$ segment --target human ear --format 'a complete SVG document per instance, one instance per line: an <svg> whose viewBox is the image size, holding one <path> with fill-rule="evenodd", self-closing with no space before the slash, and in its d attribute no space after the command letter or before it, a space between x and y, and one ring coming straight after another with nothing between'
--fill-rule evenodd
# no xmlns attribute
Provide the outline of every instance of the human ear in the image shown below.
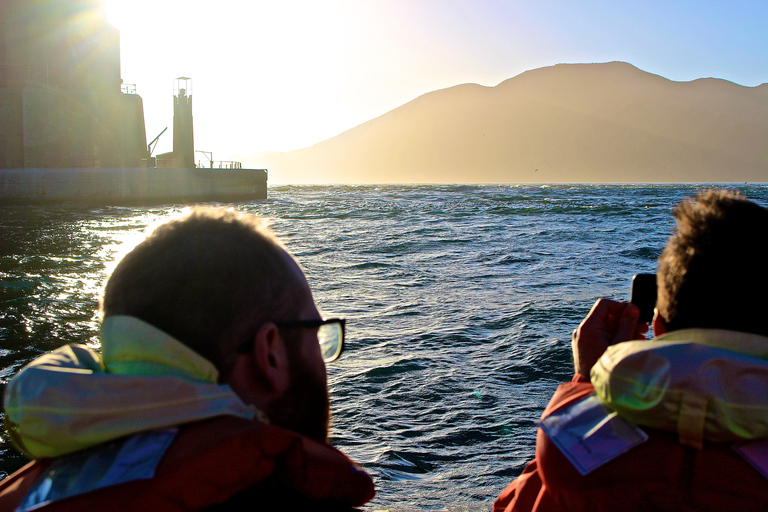
<svg viewBox="0 0 768 512"><path fill-rule="evenodd" d="M266 323L260 327L255 336L253 348L253 369L256 378L262 381L268 387L270 391L281 395L289 386L289 375L288 360L285 342L281 335L279 330L274 323Z"/></svg>
<svg viewBox="0 0 768 512"><path fill-rule="evenodd" d="M658 337L668 332L667 327L665 322L659 313L658 309L654 309L654 317L652 322L653 328L654 337Z"/></svg>

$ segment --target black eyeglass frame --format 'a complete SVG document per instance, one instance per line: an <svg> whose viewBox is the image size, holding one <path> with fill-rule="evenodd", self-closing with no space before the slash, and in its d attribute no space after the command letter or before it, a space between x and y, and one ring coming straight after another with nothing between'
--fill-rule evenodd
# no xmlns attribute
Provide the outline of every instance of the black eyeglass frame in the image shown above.
<svg viewBox="0 0 768 512"><path fill-rule="evenodd" d="M279 321L272 322L279 328L319 328L324 325L338 323L341 328L341 334L339 342L340 347L337 354L333 359L325 360L325 362L331 362L336 360L340 357L344 350L345 340L345 332L346 318L328 318L326 319L313 319L301 320ZM237 346L236 351L240 354L245 354L251 351L254 338L250 338Z"/></svg>

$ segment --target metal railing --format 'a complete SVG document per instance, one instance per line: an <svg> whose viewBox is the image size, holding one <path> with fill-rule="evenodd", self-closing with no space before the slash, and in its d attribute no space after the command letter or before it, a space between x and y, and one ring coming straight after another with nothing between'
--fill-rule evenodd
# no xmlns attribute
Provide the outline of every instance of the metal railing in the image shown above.
<svg viewBox="0 0 768 512"><path fill-rule="evenodd" d="M200 161L198 161L196 167L200 168L223 169L242 169L242 163L235 161L211 161L209 165L205 165Z"/></svg>

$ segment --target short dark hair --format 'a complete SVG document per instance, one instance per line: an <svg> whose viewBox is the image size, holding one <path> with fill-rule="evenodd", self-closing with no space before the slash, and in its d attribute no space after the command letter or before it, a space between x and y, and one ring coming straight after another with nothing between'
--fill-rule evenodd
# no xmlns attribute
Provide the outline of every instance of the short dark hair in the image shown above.
<svg viewBox="0 0 768 512"><path fill-rule="evenodd" d="M266 321L288 318L299 302L295 292L299 284L288 254L261 219L232 211L196 208L190 214L159 226L119 262L109 277L105 286L101 307L103 317L125 315L136 317L168 333L213 363L220 372L225 372L234 357L236 346Z"/></svg>
<svg viewBox="0 0 768 512"><path fill-rule="evenodd" d="M740 194L722 190L710 190L680 203L673 212L677 225L659 260L657 308L669 331L688 328L710 328L734 330L768 336L768 324L765 320L765 294L768 284L768 268L765 263L768 252L768 210L748 200Z"/></svg>

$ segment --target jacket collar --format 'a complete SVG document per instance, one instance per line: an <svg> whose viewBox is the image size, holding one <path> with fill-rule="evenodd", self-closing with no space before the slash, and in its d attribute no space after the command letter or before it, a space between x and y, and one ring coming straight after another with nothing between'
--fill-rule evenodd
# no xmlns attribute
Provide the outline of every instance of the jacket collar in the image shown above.
<svg viewBox="0 0 768 512"><path fill-rule="evenodd" d="M174 375L187 379L217 383L219 373L212 363L165 332L137 318L129 316L109 316L103 320L101 328L102 351L104 364L108 372L113 374L143 376Z"/></svg>
<svg viewBox="0 0 768 512"><path fill-rule="evenodd" d="M768 337L755 334L719 329L683 329L670 332L651 341L656 342L669 342L673 343L680 342L696 343L713 347L720 348L759 358L768 360Z"/></svg>

